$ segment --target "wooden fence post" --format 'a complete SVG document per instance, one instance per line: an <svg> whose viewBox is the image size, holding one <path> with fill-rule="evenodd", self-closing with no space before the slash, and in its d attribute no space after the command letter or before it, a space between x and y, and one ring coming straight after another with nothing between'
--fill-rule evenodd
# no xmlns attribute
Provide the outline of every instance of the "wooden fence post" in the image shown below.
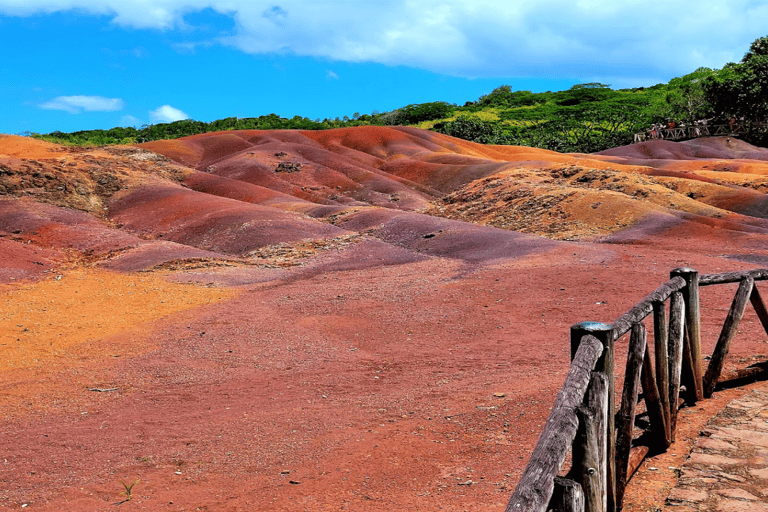
<svg viewBox="0 0 768 512"><path fill-rule="evenodd" d="M670 416L669 389L668 346L668 330L665 301L653 301L654 328L654 338L656 381L656 389L661 392L658 394L663 413L665 430L664 434L666 446L669 446L670 432L669 433ZM650 368L650 361L645 365Z"/></svg>
<svg viewBox="0 0 768 512"><path fill-rule="evenodd" d="M753 285L752 293L750 296L750 300L764 329L767 334L768 332L768 310L758 290L756 285Z"/></svg>
<svg viewBox="0 0 768 512"><path fill-rule="evenodd" d="M704 398L700 325L699 291L698 274L696 270L685 267L675 268L670 273L670 278L681 276L686 282L686 287L682 290L685 306L686 333L689 346L691 382L690 402L694 403Z"/></svg>
<svg viewBox="0 0 768 512"><path fill-rule="evenodd" d="M726 319L706 372L705 381L705 392L707 397L711 396L719 378L722 370L725 358L729 352L731 341L735 335L754 287L754 280L751 276L747 276L740 283Z"/></svg>
<svg viewBox="0 0 768 512"><path fill-rule="evenodd" d="M666 396L668 401L668 383L661 394L659 390L653 365L650 359L650 352L646 343L645 353L641 375L641 380L647 412L648 412L651 429L655 437L655 441L662 450L665 450L671 443L668 424L669 421L661 401L661 396Z"/></svg>
<svg viewBox="0 0 768 512"><path fill-rule="evenodd" d="M629 345L621 404L618 414L616 441L616 509L621 511L624 493L628 481L627 471L632 441L632 432L634 424L643 360L647 351L647 345L646 330L643 324L638 322L633 325Z"/></svg>
<svg viewBox="0 0 768 512"><path fill-rule="evenodd" d="M668 393L670 405L670 417L669 421L670 441L674 443L676 436L676 426L678 410L678 402L680 391L680 382L682 365L683 353L685 313L684 300L681 292L676 292L671 295L670 308L669 331L668 343L669 357L669 388L666 390L660 390L660 394L664 392Z"/></svg>
<svg viewBox="0 0 768 512"><path fill-rule="evenodd" d="M616 437L614 416L615 412L615 399L614 346L613 329L611 325L597 322L582 322L571 327L571 356L574 357L583 336L592 335L603 344L603 352L595 366L595 371L604 373L608 380L608 414L606 420L607 433L606 446L606 462L607 466L606 477L607 512L616 512L616 460L615 441Z"/></svg>
<svg viewBox="0 0 768 512"><path fill-rule="evenodd" d="M573 480L559 476L554 478L555 486L552 499L549 508L555 512L585 512L584 503L584 494L581 485Z"/></svg>
<svg viewBox="0 0 768 512"><path fill-rule="evenodd" d="M605 512L607 507L606 479L607 473L607 443L608 389L608 378L603 372L592 372L590 384L584 399L584 403L576 410L579 421L579 427L572 446L572 462L571 477L580 483L584 494L585 512Z"/></svg>
<svg viewBox="0 0 768 512"><path fill-rule="evenodd" d="M575 409L582 404L592 377L592 373L598 360L604 351L603 344L593 336L585 336L571 365L565 381L556 398L555 403L525 470L507 505L506 512L545 512L552 496L554 488L554 478L559 471L575 438L579 423Z"/></svg>

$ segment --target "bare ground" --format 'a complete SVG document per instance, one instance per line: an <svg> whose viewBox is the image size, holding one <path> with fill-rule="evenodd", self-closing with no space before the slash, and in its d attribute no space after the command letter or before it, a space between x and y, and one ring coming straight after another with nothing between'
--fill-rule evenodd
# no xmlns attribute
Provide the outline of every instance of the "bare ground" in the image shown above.
<svg viewBox="0 0 768 512"><path fill-rule="evenodd" d="M32 193L3 197L2 242L11 256L4 267L0 319L3 335L0 507L11 510L111 510L118 506L139 510L503 510L533 447L569 365L568 328L584 320L611 322L665 280L673 267L690 266L704 273L765 266L768 248L761 219L719 208L722 217L709 217L703 201L695 213L667 208L587 241L563 242L411 212L438 197L418 165L398 168L410 185L386 185L374 159L392 163L393 151L413 157L463 142L425 140L427 135L407 132L378 147L361 140L333 151L367 166L355 172L333 160L337 172L376 186L370 195L333 173L316 173L322 183L298 176L312 169L319 156L282 180L310 180L278 187L281 191L216 184L217 196L206 203L178 183L200 171L184 170L142 181L99 197L99 211L51 197L41 204ZM753 312L747 313L728 364L744 366L765 354L767 338ZM714 287L703 289L705 353L711 350L736 288ZM627 495L636 511L669 491L674 472L645 469ZM695 436L697 420L714 414L729 392L695 410L671 453L649 464L672 468L686 451L685 440ZM196 153L181 147L176 143L177 161L244 175L248 169L212 158L210 144ZM474 157L501 161L503 149L468 147ZM297 150L284 140L264 150L264 159ZM272 227L296 216L295 235L282 225L270 243L261 242ZM246 158L258 158L251 146L227 139ZM356 203L329 198L335 190L353 197ZM278 206L265 223L265 201ZM304 197L279 195L305 186ZM217 205L217 217L200 205Z"/></svg>

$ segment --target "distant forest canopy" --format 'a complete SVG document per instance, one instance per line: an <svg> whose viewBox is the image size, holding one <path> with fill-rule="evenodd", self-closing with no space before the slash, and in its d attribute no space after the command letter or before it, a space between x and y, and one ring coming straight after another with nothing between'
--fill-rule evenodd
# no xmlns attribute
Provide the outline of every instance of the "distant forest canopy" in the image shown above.
<svg viewBox="0 0 768 512"><path fill-rule="evenodd" d="M316 130L365 125L394 126L414 126L481 143L531 146L563 152L589 153L632 143L634 133L642 132L657 123L684 125L707 119L716 124L735 118L748 128L744 138L755 145L768 146L768 36L755 40L740 63L729 63L721 69L700 68L691 73L651 87L614 90L602 83L588 83L576 85L565 91L534 93L530 91L515 91L511 85L502 85L491 92L461 106L440 101L409 105L386 113L356 114L350 117L320 120L297 116L289 119L272 114L251 118L232 117L210 122L187 120L143 126L81 131L70 133L54 132L46 134L28 133L32 137L59 143L80 145L132 144L162 139L170 139L214 131L292 129Z"/></svg>

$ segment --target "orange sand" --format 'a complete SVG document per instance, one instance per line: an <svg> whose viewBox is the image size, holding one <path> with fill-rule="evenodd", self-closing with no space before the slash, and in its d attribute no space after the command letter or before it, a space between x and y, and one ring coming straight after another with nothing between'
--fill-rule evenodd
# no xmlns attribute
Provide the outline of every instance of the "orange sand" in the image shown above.
<svg viewBox="0 0 768 512"><path fill-rule="evenodd" d="M6 155L18 158L33 159L57 158L67 154L68 152L66 147L26 137L7 135L0 134L0 154Z"/></svg>
<svg viewBox="0 0 768 512"><path fill-rule="evenodd" d="M0 295L0 343L4 354L0 361L0 373L23 368L47 368L53 360L65 359L74 346L97 348L99 344L93 342L121 333L140 332L155 320L202 305L215 303L233 296L233 291L170 283L158 274L127 275L92 269L75 269L39 282L9 289ZM124 348L133 354L149 348L134 345Z"/></svg>

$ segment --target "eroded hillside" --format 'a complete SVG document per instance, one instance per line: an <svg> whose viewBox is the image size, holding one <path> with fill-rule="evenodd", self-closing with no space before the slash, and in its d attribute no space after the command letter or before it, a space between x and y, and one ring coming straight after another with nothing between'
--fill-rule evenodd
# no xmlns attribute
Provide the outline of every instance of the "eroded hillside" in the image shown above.
<svg viewBox="0 0 768 512"><path fill-rule="evenodd" d="M679 143L656 141L611 150L599 155L566 155L532 148L484 146L413 128L364 127L323 131L253 131L217 133L145 144L140 147L69 148L8 135L0 139L0 186L5 252L21 255L3 272L10 278L16 265L20 278L36 269L24 263L29 248L13 244L36 243L46 269L55 261L80 258L113 268L129 270L196 265L294 265L298 254L310 256L338 244L373 244L395 261L432 255L474 259L493 258L486 239L494 238L498 247L514 245L519 253L549 245L545 240L521 237L520 232L560 240L606 240L627 228L667 229L692 222L749 232L766 231L768 172L766 151L735 140L716 138ZM478 230L477 224L503 228L508 234Z"/></svg>

